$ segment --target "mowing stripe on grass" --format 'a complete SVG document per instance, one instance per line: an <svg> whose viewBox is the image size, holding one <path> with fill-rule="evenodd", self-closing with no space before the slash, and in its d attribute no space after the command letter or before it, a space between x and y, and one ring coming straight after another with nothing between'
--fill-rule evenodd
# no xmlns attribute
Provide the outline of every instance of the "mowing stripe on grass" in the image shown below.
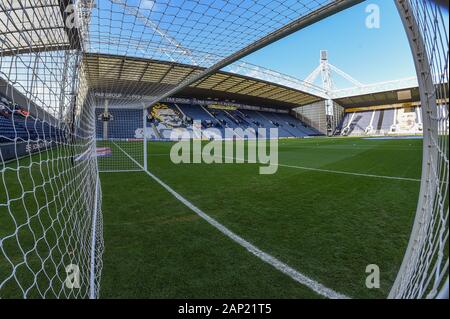
<svg viewBox="0 0 450 319"><path fill-rule="evenodd" d="M124 154L139 166L154 180L164 188L182 203L206 221L225 235L246 249L251 253L281 272L287 275L299 283L308 287L320 295L332 299L349 299L349 297L333 290L310 278L287 265L276 258L258 248L233 232L198 208L149 171L147 170L118 145L113 142Z"/></svg>
<svg viewBox="0 0 450 319"><path fill-rule="evenodd" d="M360 173L355 172L341 171L325 169L315 168L301 166L282 164L278 163L273 165L280 167L294 168L304 170L329 173L336 174L351 175L365 177L376 178L396 180L400 180L416 182L420 182L422 180L418 179L405 177L390 176L370 174ZM223 156L223 158L226 158L248 162L248 160L236 158L236 157L227 156ZM219 158L219 156L216 157Z"/></svg>
<svg viewBox="0 0 450 319"><path fill-rule="evenodd" d="M281 167L295 168L297 169L313 171L330 173L337 174L349 175L366 177L375 178L387 179L396 180L400 180L416 182L420 182L420 179L419 179L404 177L388 176L371 174L359 173L354 172L340 171L324 169L315 168L299 166L283 164L276 164Z"/></svg>
<svg viewBox="0 0 450 319"><path fill-rule="evenodd" d="M312 171L328 173L337 174L357 176L363 177L376 178L395 180L399 180L415 182L419 182L422 180L413 178L405 177L391 176L371 174L353 172L333 170L301 166L292 165L277 163L279 164L273 164L279 167L284 167ZM244 162L248 162L248 160L229 156L212 156L218 158L226 158L235 160L239 160ZM165 155L170 156L167 154L157 153L152 155L161 156ZM153 154L148 154L151 155Z"/></svg>

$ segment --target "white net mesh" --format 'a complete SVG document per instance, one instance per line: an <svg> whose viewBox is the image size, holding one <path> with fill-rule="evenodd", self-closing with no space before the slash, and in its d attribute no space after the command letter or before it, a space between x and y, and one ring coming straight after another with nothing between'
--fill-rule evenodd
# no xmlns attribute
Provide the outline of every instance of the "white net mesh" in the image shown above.
<svg viewBox="0 0 450 319"><path fill-rule="evenodd" d="M96 135L97 141L97 154L99 170L103 172L138 171L142 170L145 166L146 156L144 155L145 139L144 133L147 121L145 116L146 110L138 105L133 108L129 106L121 108L120 101L118 105L109 105L109 99L101 102L103 107L97 106L96 111L96 125L97 131Z"/></svg>
<svg viewBox="0 0 450 319"><path fill-rule="evenodd" d="M85 54L100 53L107 56L112 54L165 61L173 65L174 75L162 70L165 81L155 76L154 85L138 86L123 74L140 80L144 74L133 74L125 63L98 70L98 78L107 80L111 70L119 70L119 77L101 88L103 94L113 93L125 96L121 107L142 102L142 96L146 96L147 106L236 60L241 56L240 50L252 51L255 42L268 36L273 39L282 34L274 34L281 28L289 26L284 35L317 20L310 17L323 8L322 18L343 7L359 2L346 0L298 1L187 0L183 1L117 0L5 0L0 3L0 79L1 83L0 134L0 297L98 297L102 253L100 189L98 182L98 165L107 170L123 169L134 170L145 164L142 138L138 136L115 136L114 126L135 121L127 118L129 114L117 116L105 126L106 121L98 120L102 106L96 104L97 90L86 76ZM142 72L153 75L161 73L160 66L148 62ZM309 22L301 25L289 25L304 18L310 18ZM114 148L119 149L124 156L117 157ZM96 127L101 127L100 136L96 136ZM194 68L183 68L182 64L194 65ZM111 151L114 156L98 156ZM71 284L67 279L79 278ZM236 53L233 59L225 60Z"/></svg>
<svg viewBox="0 0 450 319"><path fill-rule="evenodd" d="M92 10L92 18L88 53L144 58L148 60L147 68L140 74L128 74L134 65L119 64L110 68L120 69L128 83L118 81L100 89L104 92L122 93L130 96L129 103L136 102L143 95L154 97L147 104L153 104L163 97L171 96L178 90L197 81L204 76L237 60L242 53L248 53L257 48L256 42L267 43L274 40L278 33L287 34L305 25L296 22L316 18L316 14L324 17L335 9L350 5L361 1L340 0L336 1L324 0L307 1L289 0L263 0L259 1L241 0L206 0L162 1L142 0L127 1L121 0L104 0L95 2L95 6ZM161 66L151 64L151 60L166 61L176 65L171 77L160 70ZM130 79L138 81L147 73L153 74L155 85L148 85L144 88L138 85L130 85ZM108 80L108 70L100 70L102 77ZM186 65L196 66L195 69L185 68Z"/></svg>
<svg viewBox="0 0 450 319"><path fill-rule="evenodd" d="M138 129L147 130L143 122L141 102L145 100L148 106L192 84L198 83L203 77L227 66L229 71L240 73L300 89L321 96L322 92L297 80L246 64L231 64L241 57L281 37L361 1L355 0L186 0L180 1L158 0L3 0L0 4L0 290L0 298L17 297L98 297L103 248L102 233L101 195L98 177L98 164L102 170L138 170L145 166L145 145ZM410 38L416 38L415 58L419 63L424 131L424 172L416 220L407 254L390 296L397 297L435 297L448 273L448 31L439 7L426 0L398 1L399 6L409 6L404 12L405 24L414 22L414 28L407 28ZM100 92L124 97L119 108L109 108L113 120L106 121L107 111L95 94ZM94 86L85 61L89 55L98 54L99 68L94 70L100 87ZM104 65L100 61L110 55L140 58L144 61L112 59ZM172 67L165 67L151 61L162 61ZM136 74L136 65L142 65L140 74Z"/></svg>
<svg viewBox="0 0 450 319"><path fill-rule="evenodd" d="M95 114L86 95L87 88L80 75L80 63L81 53L80 32L64 28L64 13L69 1L59 1L22 1L4 0L0 4L0 267L0 298L82 298L98 296L103 244L102 235L101 197L95 156Z"/></svg>
<svg viewBox="0 0 450 319"><path fill-rule="evenodd" d="M448 89L449 71L448 18L444 13L445 8L439 6L436 1L411 0L407 1L398 1L398 7L404 23L410 42L416 65L421 96L422 112L424 131L424 151L421 188L415 221L409 245L401 268L390 294L391 298L436 298L440 292L447 292L448 299L448 268L449 264L448 249L449 222L448 181L449 173L448 148L449 120L449 94Z"/></svg>

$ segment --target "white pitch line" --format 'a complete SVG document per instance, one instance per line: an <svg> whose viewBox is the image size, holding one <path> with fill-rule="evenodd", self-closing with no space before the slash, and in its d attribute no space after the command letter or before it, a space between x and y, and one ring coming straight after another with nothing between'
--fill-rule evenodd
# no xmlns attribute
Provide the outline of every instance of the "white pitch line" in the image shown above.
<svg viewBox="0 0 450 319"><path fill-rule="evenodd" d="M124 154L139 166L153 179L186 206L202 218L225 235L246 249L258 258L272 266L279 271L287 275L297 282L306 286L322 296L332 299L349 299L348 296L338 293L292 268L274 257L258 248L254 245L242 238L208 215L194 205L153 174L147 170L135 160L125 151L120 146L113 142Z"/></svg>
<svg viewBox="0 0 450 319"><path fill-rule="evenodd" d="M371 174L359 173L354 172L340 171L324 169L306 167L300 166L281 164L276 164L279 166L283 167L294 168L304 170L323 172L337 174L350 175L366 177L377 178L387 179L398 180L411 181L416 182L420 182L420 179L417 179L404 177L388 176Z"/></svg>
<svg viewBox="0 0 450 319"><path fill-rule="evenodd" d="M308 167L292 165L282 164L277 163L272 165L276 165L274 166L293 168L304 170L322 172L337 174L349 175L366 177L386 179L399 180L418 182L422 181L421 180L412 178L404 177L390 176L370 174L342 171L332 170ZM241 159L229 156L224 156L224 158L226 158L238 160L248 162L244 159ZM219 158L219 156L216 157Z"/></svg>
<svg viewBox="0 0 450 319"><path fill-rule="evenodd" d="M273 165L280 167L294 168L304 170L329 173L335 174L350 175L363 177L376 178L395 180L399 180L416 182L420 182L422 180L418 179L405 177L391 176L371 174L353 172L333 170L300 166L283 164L278 163ZM235 160L239 160L244 162L248 162L247 160L229 156L213 156L219 158L226 158ZM159 155L164 155L162 154L156 154ZM257 164L259 163L254 163Z"/></svg>

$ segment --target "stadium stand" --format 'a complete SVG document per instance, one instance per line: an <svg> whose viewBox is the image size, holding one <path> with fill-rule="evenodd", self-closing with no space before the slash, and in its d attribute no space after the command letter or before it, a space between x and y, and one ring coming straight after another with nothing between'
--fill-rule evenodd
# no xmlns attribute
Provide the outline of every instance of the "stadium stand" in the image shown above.
<svg viewBox="0 0 450 319"><path fill-rule="evenodd" d="M345 115L351 117L349 118L351 119L347 120L347 125L343 127L342 134L347 136L352 135L362 135L366 133L366 128L370 125L370 121L373 113L373 111L364 111L362 112L355 112Z"/></svg>
<svg viewBox="0 0 450 319"><path fill-rule="evenodd" d="M22 107L14 103L5 97L0 95L0 143L6 143L26 141L33 141L46 140L61 141L64 137L64 130L53 126L33 116Z"/></svg>
<svg viewBox="0 0 450 319"><path fill-rule="evenodd" d="M194 104L166 103L160 104L168 110L164 112L160 111L163 117L171 120L163 120L150 116L146 129L147 139L170 139L173 129L184 128L191 132L193 121L200 121L202 129L215 128L223 136L227 130L236 128L256 130L260 128L278 128L279 137L288 137L297 138L322 135L319 131L306 125L298 119L286 113L281 113L243 109L213 109ZM411 107L409 108L398 108L367 110L347 112L336 129L335 135L348 136L410 135L422 134L422 127L420 115L420 107ZM110 108L109 112L112 116L109 126L108 138L138 138L137 128L142 128L142 109L132 109ZM16 116L16 128L17 134L26 134L27 130L22 128L28 124L28 131L32 132L30 125L35 125L33 121L27 124L23 116ZM103 126L100 116L105 111L101 108L96 108L97 122L97 138L102 138ZM11 119L8 125L3 119L2 130L10 133ZM256 137L256 133L250 133L246 137L251 138ZM219 138L217 134L210 137ZM49 131L50 127L42 129ZM442 116L449 116L444 112ZM8 136L4 132L1 136Z"/></svg>
<svg viewBox="0 0 450 319"><path fill-rule="evenodd" d="M194 119L202 121L209 121L213 122L214 118L200 106L198 105L181 104L177 104L179 107L184 113L184 114L192 119Z"/></svg>
<svg viewBox="0 0 450 319"><path fill-rule="evenodd" d="M143 118L143 114L142 110L138 109L131 109L109 108L108 112L111 116L111 118L108 122L108 138L135 138L136 130L139 124L142 129ZM105 123L102 119L102 115L104 112L104 108L96 108L96 116L97 120L96 123L97 127L96 132L97 138L103 138L103 127Z"/></svg>
<svg viewBox="0 0 450 319"><path fill-rule="evenodd" d="M366 136L389 135L411 135L422 134L422 125L420 115L420 107L407 107L405 108L394 108L356 111L351 112L347 112L336 129L335 135L350 136Z"/></svg>
<svg viewBox="0 0 450 319"><path fill-rule="evenodd" d="M239 127L239 123L237 123L235 119L230 116L225 110L215 109L216 110L211 110L210 112L219 123L224 127L235 128Z"/></svg>
<svg viewBox="0 0 450 319"><path fill-rule="evenodd" d="M307 126L299 120L287 114L271 112L266 112L243 109L211 109L198 105L174 103L158 104L157 109L153 108L149 114L145 131L148 139L170 139L173 130L182 128L192 132L193 121L200 121L202 129L215 129L218 133L206 132L211 134L210 138L218 138L225 135L228 130L239 128L246 131L246 135L242 138L256 138L258 128L279 128L279 137L288 137L297 138L321 135L319 132ZM142 109L109 108L108 112L112 118L108 123L108 138L140 138L142 126ZM104 112L104 108L96 108L97 126L97 138L104 138L102 116Z"/></svg>

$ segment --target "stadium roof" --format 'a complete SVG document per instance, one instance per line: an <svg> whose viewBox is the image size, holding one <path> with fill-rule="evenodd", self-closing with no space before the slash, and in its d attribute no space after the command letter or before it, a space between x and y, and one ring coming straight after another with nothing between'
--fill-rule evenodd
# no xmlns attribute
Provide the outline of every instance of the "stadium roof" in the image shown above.
<svg viewBox="0 0 450 319"><path fill-rule="evenodd" d="M420 96L418 87L412 87L410 88L405 88L393 90L380 91L366 94L362 94L350 96L346 96L334 99L334 101L345 108L362 107L378 105L383 105L401 103L415 102L420 101Z"/></svg>
<svg viewBox="0 0 450 319"><path fill-rule="evenodd" d="M134 1L118 0L96 0L92 10L87 52L92 53L144 58L155 61L166 61L176 67L184 68L188 65L195 66L195 71L186 70L184 76L181 71L173 75L179 78L172 78L170 85L155 86L152 103L169 96L175 96L184 88L192 85L205 77L215 75L218 71L249 54L271 43L358 3L363 0L273 0L269 1L237 0L211 0L165 1L139 0Z"/></svg>
<svg viewBox="0 0 450 319"><path fill-rule="evenodd" d="M205 69L201 67L170 62L120 56L97 54L86 54L83 60L89 87L97 92L104 93L126 94L132 96L150 97L155 94L169 90L177 85L181 79L200 73ZM211 99L218 98L224 100L237 100L241 103L253 105L287 108L292 108L318 101L322 98L303 91L278 84L238 74L221 71L218 71L188 86L174 96L181 97L193 97Z"/></svg>
<svg viewBox="0 0 450 319"><path fill-rule="evenodd" d="M304 92L307 88L289 88L281 83L269 83L263 79L257 80L244 76L228 74L220 70L247 55L277 40L358 3L363 0L276 0L268 1L238 0L199 0L177 1L129 0L53 0L39 1L8 0L0 2L0 56L5 57L25 53L83 48L83 53L125 56L130 57L122 62L111 59L107 62L112 69L108 76L99 66L96 79L91 73L89 82L103 87L105 91L112 91L120 86L131 94L144 91L154 98L149 103L153 103L166 97L192 93L208 95L212 92L220 95L226 92L231 99L238 98L244 102L262 105L275 102L281 107L293 107L316 101L320 93L313 94ZM75 15L78 19L75 26L67 25ZM146 59L145 68L139 58ZM142 79L136 74L142 72ZM127 103L135 102L131 98Z"/></svg>
<svg viewBox="0 0 450 319"><path fill-rule="evenodd" d="M71 2L70 0L54 0L40 1L34 4L30 1L9 0L0 3L0 39L0 56L5 56L23 53L79 48L80 44L80 40L77 28L67 28L64 22L70 11L66 9Z"/></svg>

